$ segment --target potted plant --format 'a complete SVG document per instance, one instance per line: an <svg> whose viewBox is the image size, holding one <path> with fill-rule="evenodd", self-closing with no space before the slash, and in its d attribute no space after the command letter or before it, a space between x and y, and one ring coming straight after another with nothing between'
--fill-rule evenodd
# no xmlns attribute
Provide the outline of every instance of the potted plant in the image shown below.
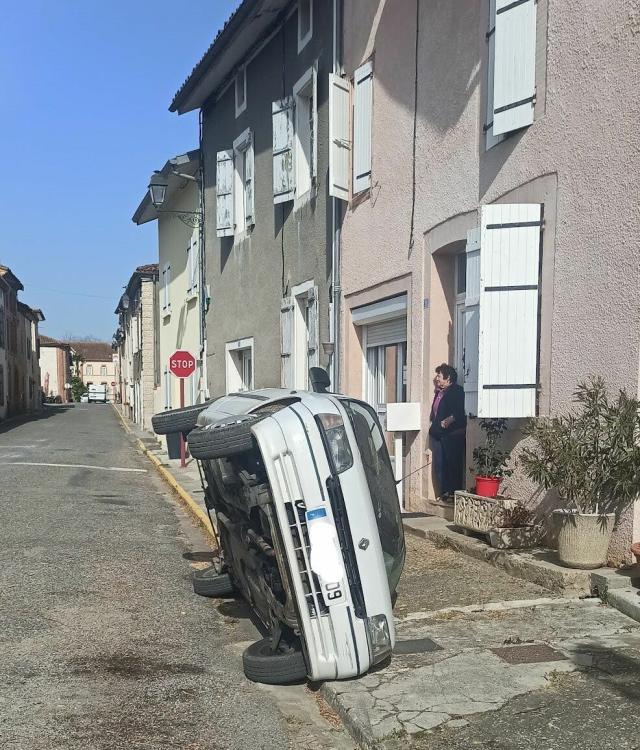
<svg viewBox="0 0 640 750"><path fill-rule="evenodd" d="M479 425L484 434L484 444L475 448L473 452L473 465L472 469L475 473L475 494L479 496L494 498L498 495L500 485L504 477L509 476L514 472L506 467L511 453L500 449L499 445L501 437L507 428L507 419L481 419Z"/></svg>
<svg viewBox="0 0 640 750"><path fill-rule="evenodd" d="M503 508L498 526L489 530L488 535L492 547L499 549L530 547L538 542L539 530L533 523L533 513L519 500L513 505Z"/></svg>
<svg viewBox="0 0 640 750"><path fill-rule="evenodd" d="M593 377L580 383L574 395L577 411L568 415L531 422L525 432L533 444L522 450L520 460L526 474L544 489L555 489L565 506L553 513L558 533L558 551L561 562L571 567L589 569L604 565L616 517L634 501L640 492L640 402L622 391L612 400L607 394L603 377Z"/></svg>

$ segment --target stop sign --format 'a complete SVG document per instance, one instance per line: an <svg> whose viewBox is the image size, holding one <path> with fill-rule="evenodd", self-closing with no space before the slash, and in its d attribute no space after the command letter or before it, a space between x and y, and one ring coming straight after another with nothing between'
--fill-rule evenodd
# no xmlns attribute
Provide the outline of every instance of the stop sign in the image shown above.
<svg viewBox="0 0 640 750"><path fill-rule="evenodd" d="M196 361L192 354L183 350L178 350L169 358L169 369L174 375L180 378L185 378L191 375L196 370Z"/></svg>

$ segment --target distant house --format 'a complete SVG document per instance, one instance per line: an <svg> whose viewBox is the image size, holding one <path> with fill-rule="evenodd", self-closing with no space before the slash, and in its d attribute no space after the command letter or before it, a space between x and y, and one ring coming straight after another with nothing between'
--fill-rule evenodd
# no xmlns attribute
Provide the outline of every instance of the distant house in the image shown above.
<svg viewBox="0 0 640 750"><path fill-rule="evenodd" d="M200 172L200 153L197 149L169 160L151 177L166 185L163 203L156 208L147 190L132 218L137 225L157 221L159 269L158 330L160 364L162 387L155 392L154 412L177 407L179 403L179 380L168 370L169 359L176 350L188 350L196 360L196 371L185 381L185 406L206 400L206 340L204 334L204 318L207 302L203 289L203 260L201 228L198 221L200 194L197 178Z"/></svg>
<svg viewBox="0 0 640 750"><path fill-rule="evenodd" d="M103 385L107 386L107 393L109 400L116 401L117 389L115 355L110 343L102 342L70 341L69 343L73 350L73 374L81 378L86 387L93 384Z"/></svg>
<svg viewBox="0 0 640 750"><path fill-rule="evenodd" d="M72 350L69 344L41 334L40 339L40 362L41 384L45 397L60 399L62 403L68 403L72 401L71 391L69 385L71 380Z"/></svg>
<svg viewBox="0 0 640 750"><path fill-rule="evenodd" d="M160 365L158 331L158 291L159 268L157 263L137 267L129 280L125 291L119 301L115 311L119 320L119 326L114 337L114 344L117 355L119 371L119 395L125 414L144 428L151 429L151 418L154 412L154 394L156 389L160 387Z"/></svg>
<svg viewBox="0 0 640 750"><path fill-rule="evenodd" d="M21 410L30 413L38 410L41 406L40 384L41 380L39 357L40 351L38 325L45 319L41 310L32 308L19 300L17 304L18 339L20 356L17 361L16 366L20 388L20 400Z"/></svg>

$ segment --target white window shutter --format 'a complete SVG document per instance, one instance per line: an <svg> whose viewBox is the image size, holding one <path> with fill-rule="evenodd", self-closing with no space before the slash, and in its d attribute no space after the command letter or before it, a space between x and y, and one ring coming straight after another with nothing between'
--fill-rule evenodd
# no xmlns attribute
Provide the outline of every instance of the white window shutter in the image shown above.
<svg viewBox="0 0 640 750"><path fill-rule="evenodd" d="M253 136L245 152L244 160L245 176L244 188L245 194L245 223L247 227L251 226L255 224L254 193L254 149Z"/></svg>
<svg viewBox="0 0 640 750"><path fill-rule="evenodd" d="M319 366L319 327L318 304L318 288L314 287L308 291L307 313L308 329L308 364L309 368Z"/></svg>
<svg viewBox="0 0 640 750"><path fill-rule="evenodd" d="M233 150L225 150L217 153L216 188L217 202L217 237L233 236L234 232L234 218L233 197L234 173Z"/></svg>
<svg viewBox="0 0 640 750"><path fill-rule="evenodd" d="M347 201L349 196L350 153L351 149L350 128L350 110L351 88L349 81L330 73L329 80L329 195Z"/></svg>
<svg viewBox="0 0 640 750"><path fill-rule="evenodd" d="M373 66L371 62L367 62L356 70L354 74L353 155L353 193L356 194L370 187L372 166L371 141L373 93Z"/></svg>
<svg viewBox="0 0 640 750"><path fill-rule="evenodd" d="M535 0L495 0L495 47L493 101L493 136L500 135L530 125L534 117L535 89L536 13L537 4Z"/></svg>
<svg viewBox="0 0 640 750"><path fill-rule="evenodd" d="M295 175L293 161L294 113L294 102L293 97L287 97L272 103L273 151L273 182L274 204L285 202L294 198L295 194Z"/></svg>
<svg viewBox="0 0 640 750"><path fill-rule="evenodd" d="M535 417L538 374L538 308L541 219L542 212L540 204L495 204L481 207L481 233L479 323L478 416L489 418L503 417L508 418Z"/></svg>
<svg viewBox="0 0 640 750"><path fill-rule="evenodd" d="M485 124L484 126L485 136L485 146L487 150L491 148L496 144L504 139L504 135L495 135L493 129L494 76L495 66L495 30L496 8L496 0L490 0L489 26L487 36L487 42L488 46L487 55L487 78Z"/></svg>
<svg viewBox="0 0 640 750"><path fill-rule="evenodd" d="M281 375L282 387L287 388L293 388L293 358L292 354L293 344L292 336L293 332L294 300L290 297L286 297L282 299L280 316L281 324Z"/></svg>
<svg viewBox="0 0 640 750"><path fill-rule="evenodd" d="M464 315L464 349L462 361L465 397L465 411L471 415L478 415L478 370L480 274L480 227L468 231L466 247L466 285Z"/></svg>

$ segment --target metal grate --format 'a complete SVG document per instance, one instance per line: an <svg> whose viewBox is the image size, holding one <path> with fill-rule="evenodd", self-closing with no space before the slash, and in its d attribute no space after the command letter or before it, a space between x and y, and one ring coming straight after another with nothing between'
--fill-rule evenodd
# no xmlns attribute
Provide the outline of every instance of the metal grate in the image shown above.
<svg viewBox="0 0 640 750"><path fill-rule="evenodd" d="M317 577L310 568L310 545L305 514L306 506L302 501L298 501L294 504L290 502L285 503L286 512L300 579L302 583L305 598L309 611L310 617L316 618L319 610L320 615L328 614L328 608L322 595L320 585Z"/></svg>
<svg viewBox="0 0 640 750"><path fill-rule="evenodd" d="M495 654L509 664L523 664L558 661L568 659L565 655L545 644L527 644L529 645L509 646L489 649Z"/></svg>

